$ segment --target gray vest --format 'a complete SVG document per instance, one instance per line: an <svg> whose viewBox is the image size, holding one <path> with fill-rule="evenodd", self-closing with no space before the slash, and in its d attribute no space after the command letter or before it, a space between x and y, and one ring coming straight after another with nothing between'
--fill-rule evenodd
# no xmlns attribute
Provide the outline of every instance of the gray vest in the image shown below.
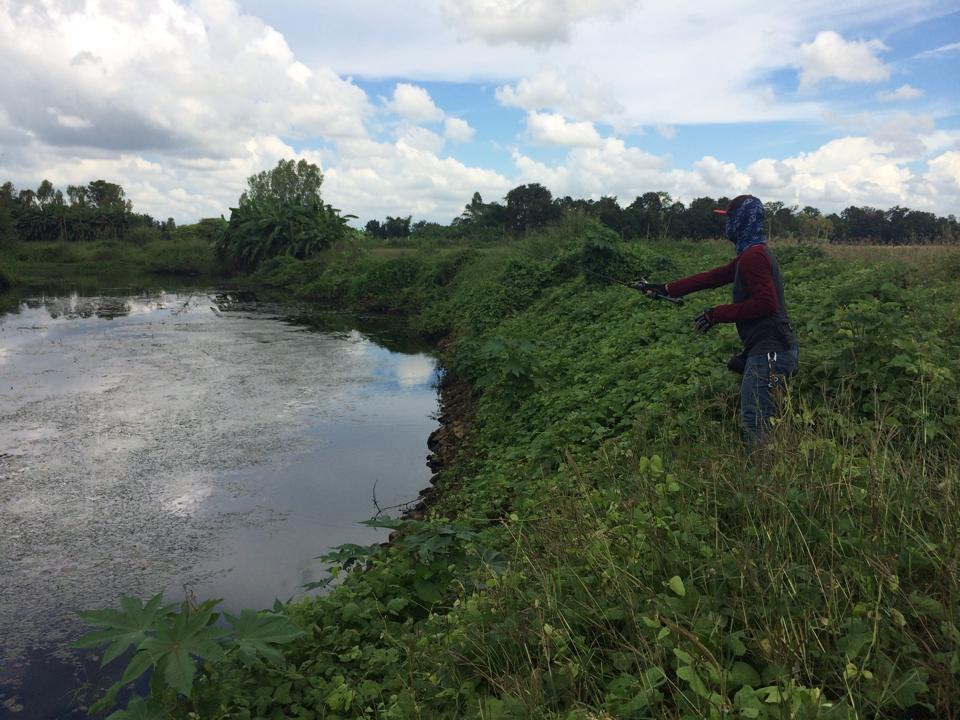
<svg viewBox="0 0 960 720"><path fill-rule="evenodd" d="M767 246L762 247L770 263L772 276L778 299L779 309L775 314L746 321L736 322L736 327L743 344L746 355L765 354L769 352L781 352L797 346L797 340L789 321L784 294L784 286L778 262ZM741 278L738 262L733 287L733 303L741 303L752 296Z"/></svg>

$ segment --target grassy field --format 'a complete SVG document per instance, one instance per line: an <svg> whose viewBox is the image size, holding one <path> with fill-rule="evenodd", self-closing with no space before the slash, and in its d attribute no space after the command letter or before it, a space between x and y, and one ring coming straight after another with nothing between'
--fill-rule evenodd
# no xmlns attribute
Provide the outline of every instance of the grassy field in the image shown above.
<svg viewBox="0 0 960 720"><path fill-rule="evenodd" d="M159 239L140 244L112 240L78 243L54 242L22 242L0 247L0 270L11 285L34 288L81 290L85 288L148 286L160 279L208 279L222 274L210 242L188 234L168 239Z"/></svg>
<svg viewBox="0 0 960 720"><path fill-rule="evenodd" d="M366 253L346 246L306 262L281 257L264 264L256 281L311 299L365 310L403 313L420 332L449 339L443 364L475 389L476 417L455 464L441 472L438 498L425 521L380 520L397 531L390 547L345 547L327 557L337 578L328 592L259 616L262 623L292 621L300 633L265 634L260 649L235 637L214 653L185 680L162 664L150 701L132 706L142 717L263 718L960 718L960 495L960 289L946 269L957 258L953 250L774 246L786 276L788 302L801 343L801 371L790 387L774 438L764 453L747 457L738 438L738 378L724 368L739 342L730 326L696 337L689 324L701 309L727 300L723 289L691 297L683 308L651 301L599 276L664 281L723 263L732 256L727 243L623 243L600 227L578 220L507 245L486 248ZM185 608L145 629L186 627L206 610Z"/></svg>

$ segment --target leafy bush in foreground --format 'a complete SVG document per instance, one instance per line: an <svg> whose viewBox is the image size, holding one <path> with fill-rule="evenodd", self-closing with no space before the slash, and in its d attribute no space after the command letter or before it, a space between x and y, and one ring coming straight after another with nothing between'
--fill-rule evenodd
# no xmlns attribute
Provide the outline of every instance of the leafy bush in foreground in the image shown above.
<svg viewBox="0 0 960 720"><path fill-rule="evenodd" d="M950 718L960 714L960 512L960 381L954 367L960 348L960 288L916 275L903 265L858 266L802 249L782 252L788 299L801 343L801 369L769 452L749 459L739 450L736 377L723 370L726 357L738 345L730 328L695 338L686 329L700 302L676 309L590 277L574 259L618 258L603 268L621 280L643 272L657 281L726 260L728 246L606 244L602 235L590 241L540 239L470 255L438 254L319 263L277 262L264 270L305 296L341 292L340 301L402 309L417 323L458 337L445 362L472 380L478 391L476 421L456 466L441 474L441 494L426 523L398 524L399 538L388 548L345 547L329 556L340 582L326 596L294 602L284 610L305 634L282 648L284 658L205 664L188 697L178 697L175 716L274 718ZM702 305L725 301L724 291L702 295Z"/></svg>

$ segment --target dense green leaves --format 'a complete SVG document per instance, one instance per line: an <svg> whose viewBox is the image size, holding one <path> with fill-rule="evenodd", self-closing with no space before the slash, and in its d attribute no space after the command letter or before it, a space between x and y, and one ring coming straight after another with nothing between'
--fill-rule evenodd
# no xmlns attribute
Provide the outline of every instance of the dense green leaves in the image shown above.
<svg viewBox="0 0 960 720"><path fill-rule="evenodd" d="M144 605L139 598L123 597L120 601L120 610L110 609L81 612L80 616L89 624L104 627L105 629L87 634L80 640L74 643L74 647L82 648L97 647L109 643L103 654L102 665L109 663L132 646L139 647L160 618L168 614L173 605L162 606L162 594L157 594Z"/></svg>
<svg viewBox="0 0 960 720"><path fill-rule="evenodd" d="M302 634L250 612L230 619L250 637L246 652L224 640L225 661L195 666L205 679L176 700L175 715L208 717L529 718L870 718L947 717L960 702L957 557L960 382L954 363L960 347L958 287L899 265L867 266L833 260L819 247L775 247L787 278L787 298L801 342L801 373L793 382L769 454L746 458L738 439L738 378L723 368L738 342L730 328L704 338L688 334L693 309L660 305L585 271L601 267L616 279L667 280L727 261L726 244L624 244L602 228L567 225L485 250L271 260L258 276L301 295L408 314L415 326L456 340L444 350L445 366L472 381L477 406L457 464L440 472L430 517L420 522L379 518L368 524L393 531L390 545L342 546L323 556L333 571L325 594L293 603L284 613ZM671 209L652 196L639 206L655 223ZM727 291L711 291L703 304L725 302ZM490 210L478 197L471 212L479 218Z"/></svg>
<svg viewBox="0 0 960 720"><path fill-rule="evenodd" d="M151 686L158 690L148 703L135 696L126 710L110 716L117 719L167 717L167 710L161 711L167 704L166 687L187 698L192 694L197 668L196 659L217 663L235 655L247 664L260 657L277 662L283 660L276 647L298 639L303 634L284 614L243 610L239 617L225 615L232 627L229 631L215 624L220 615L214 611L220 600L208 600L196 607L185 601L179 606L162 604L162 595L158 594L145 604L134 598L123 597L119 608L80 613L88 623L105 628L87 634L73 645L82 648L106 646L102 662L103 666L133 647L133 652L120 679L93 708L93 712L112 707L121 689L152 669Z"/></svg>
<svg viewBox="0 0 960 720"><path fill-rule="evenodd" d="M225 616L232 626L230 638L226 646L236 648L240 656L247 662L252 662L259 656L275 662L282 662L282 657L276 646L288 643L302 636L303 632L286 617L278 614L259 612L243 609L238 617L225 612Z"/></svg>

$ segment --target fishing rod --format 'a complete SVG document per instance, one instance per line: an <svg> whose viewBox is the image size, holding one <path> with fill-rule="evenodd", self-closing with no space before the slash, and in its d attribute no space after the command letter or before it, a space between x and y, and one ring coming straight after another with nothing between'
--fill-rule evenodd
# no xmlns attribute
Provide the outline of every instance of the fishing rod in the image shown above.
<svg viewBox="0 0 960 720"><path fill-rule="evenodd" d="M652 288L652 284L642 277L639 281L627 282L591 270L583 267L578 267L584 272L594 276L629 288L644 293L646 296L656 300L664 300L681 307L685 302L680 298L673 298Z"/></svg>

